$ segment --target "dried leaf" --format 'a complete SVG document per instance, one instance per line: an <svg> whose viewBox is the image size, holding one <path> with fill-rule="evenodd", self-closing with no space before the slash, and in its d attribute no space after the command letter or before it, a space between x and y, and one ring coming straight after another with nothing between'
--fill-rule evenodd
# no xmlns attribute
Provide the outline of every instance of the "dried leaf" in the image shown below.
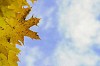
<svg viewBox="0 0 100 66"><path fill-rule="evenodd" d="M30 18L29 20L25 20L26 16L28 15L31 10L31 7L27 4L26 0L15 0L17 1L13 0L0 0L0 66L18 66L17 61L19 61L19 60L17 56L19 53L20 51L17 47L16 49L16 44L22 45L21 44L19 41L21 41L24 45L24 36L27 36L33 39L40 39L37 33L38 32L36 32L29 30L30 27L38 24L40 19L35 17ZM26 5L29 7L27 8L23 8L24 5ZM34 0L31 1L34 2Z"/></svg>

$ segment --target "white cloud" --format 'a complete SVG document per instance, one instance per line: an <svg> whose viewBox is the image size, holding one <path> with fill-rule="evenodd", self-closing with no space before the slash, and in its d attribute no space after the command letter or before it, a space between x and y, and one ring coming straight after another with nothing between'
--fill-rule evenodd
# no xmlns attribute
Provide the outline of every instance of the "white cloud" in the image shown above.
<svg viewBox="0 0 100 66"><path fill-rule="evenodd" d="M25 56L26 66L36 66L34 65L37 60L38 62L38 59L42 58L42 55L38 47L34 47L34 48L27 49L30 51L28 51L29 53Z"/></svg>
<svg viewBox="0 0 100 66"><path fill-rule="evenodd" d="M52 25L53 23L53 21L51 17L47 20L47 24L46 22L45 25L43 29L46 30L51 29L49 28L53 28L54 25Z"/></svg>
<svg viewBox="0 0 100 66"><path fill-rule="evenodd" d="M88 50L87 51L87 52L80 51L82 52L77 51L79 50L78 48L78 50L74 48L70 48L70 47L66 45L66 42L65 44L61 43L57 46L59 47L55 50L55 53L53 57L54 60L55 58L55 61L53 62L57 63L53 65L56 66L95 66L95 65L98 59L99 61L100 59L100 58L93 53L92 51Z"/></svg>
<svg viewBox="0 0 100 66"><path fill-rule="evenodd" d="M61 34L63 34L63 38L59 43L57 49L55 51L54 55L55 63L58 63L54 65L57 66L95 66L98 60L100 60L100 57L99 57L95 54L94 53L90 47L90 46L94 45L91 43L96 43L96 42L100 44L100 34L98 34L98 30L100 29L100 24L95 18L93 11L93 7L96 2L95 1L95 0L70 0L72 1L68 0L59 0L59 1L57 0L57 3L59 8L58 17L59 23L58 27L59 27L58 29ZM71 39L71 41L69 44L67 39ZM70 4L67 3L70 2ZM97 1L99 0L96 0Z"/></svg>
<svg viewBox="0 0 100 66"><path fill-rule="evenodd" d="M50 7L47 12L44 13L46 14L42 14L40 15L41 17L41 23L40 21L39 26L43 26L44 28L42 29L47 30L48 30L48 29L53 27L52 23L53 25L53 16L51 15L53 12L55 8L56 7ZM46 18L48 19L45 19Z"/></svg>
<svg viewBox="0 0 100 66"><path fill-rule="evenodd" d="M21 47L21 54L20 52L19 57L21 62L19 62L19 65L23 66L21 65L28 66L35 66L35 63L40 59L44 56L43 55L38 46L37 48L36 46L32 48L26 46L22 46L24 47Z"/></svg>
<svg viewBox="0 0 100 66"><path fill-rule="evenodd" d="M94 16L91 12L92 6L91 4L95 1L93 0L93 2L90 0L82 0L81 4L78 0L72 1L72 7L71 7L67 9L66 9L66 3L65 2L68 2L65 0L59 3L64 7L62 9L61 5L59 7L59 13L58 11L59 17L59 28L60 26L59 30L61 33L61 30L64 34L66 39L67 38L71 38L75 44L75 46L80 47L78 48L83 48L84 50L84 46L85 48L88 44L89 46L93 40L92 41L92 37L96 36L96 32L99 28L100 30L100 26L99 22L94 19ZM62 3L64 2L65 3L65 4L62 4ZM74 2L74 6L73 4Z"/></svg>

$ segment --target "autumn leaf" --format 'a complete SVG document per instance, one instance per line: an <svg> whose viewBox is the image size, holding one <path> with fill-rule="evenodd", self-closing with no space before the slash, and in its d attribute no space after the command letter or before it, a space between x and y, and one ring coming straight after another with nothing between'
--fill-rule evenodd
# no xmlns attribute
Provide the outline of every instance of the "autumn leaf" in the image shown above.
<svg viewBox="0 0 100 66"><path fill-rule="evenodd" d="M22 45L21 44L19 41L21 41L24 45L24 36L27 36L33 39L40 39L37 33L38 32L36 32L29 30L30 27L38 24L40 19L35 17L34 16L29 19L30 20L25 20L27 15L28 15L31 10L31 8L26 1L27 0L15 0L17 1L13 0L0 0L0 66L18 66L17 61L19 61L18 57L17 56L20 51L17 47L16 49L16 44ZM28 8L24 8L23 6L26 6L27 4ZM32 0L33 4L35 0Z"/></svg>

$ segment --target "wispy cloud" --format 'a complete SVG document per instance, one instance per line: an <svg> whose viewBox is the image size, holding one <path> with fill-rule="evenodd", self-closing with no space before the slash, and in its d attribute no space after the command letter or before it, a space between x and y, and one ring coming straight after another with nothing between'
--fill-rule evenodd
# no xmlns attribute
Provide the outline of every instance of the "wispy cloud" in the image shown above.
<svg viewBox="0 0 100 66"><path fill-rule="evenodd" d="M25 46L24 46L19 49L23 50L21 52L21 54L19 54L20 62L19 61L19 66L23 65L24 66L35 66L35 63L40 59L43 57L43 53L40 51L39 47L36 47L36 46L32 48Z"/></svg>
<svg viewBox="0 0 100 66"><path fill-rule="evenodd" d="M97 42L100 40L99 37L100 39L100 34L98 34L98 33L100 29L100 25L99 21L95 19L94 12L93 13L94 9L93 7L96 2L95 0L80 0L82 1L76 0L61 0L57 1L57 3L59 8L58 17L59 23L58 27L59 27L58 29L61 34L62 34L63 38L60 42L59 41L58 47L55 51L54 58L56 58L55 62L56 62L58 63L54 66L95 66L97 62L98 61L100 60L99 55L98 57L90 47L95 43L100 44L100 42ZM98 7L100 7L99 5ZM99 44L98 46L100 46Z"/></svg>
<svg viewBox="0 0 100 66"><path fill-rule="evenodd" d="M75 46L76 46L81 49L83 49L90 45L92 43L93 39L93 36L94 38L97 34L97 32L100 28L100 23L95 19L93 14L91 12L92 8L93 5L90 4L94 2L93 0L93 2L88 0L88 1L86 0L85 2L85 0L81 2L76 0L75 3L73 0L72 3L71 5L73 5L67 9L66 10L66 4L63 4L63 2L67 2L66 0L65 0L63 1L62 1L62 5L65 6L63 9L60 4L59 9L59 13L58 11L59 17L59 31L63 33L62 34L66 35L65 36L64 38L69 38L74 42ZM73 4L74 2L74 6ZM91 9L89 9L90 7ZM61 5L61 2L60 3Z"/></svg>

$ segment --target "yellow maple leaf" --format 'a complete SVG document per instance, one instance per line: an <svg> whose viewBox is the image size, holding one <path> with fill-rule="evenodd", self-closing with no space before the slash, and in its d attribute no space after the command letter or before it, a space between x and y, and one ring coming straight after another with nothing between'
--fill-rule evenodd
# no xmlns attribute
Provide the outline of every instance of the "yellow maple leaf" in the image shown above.
<svg viewBox="0 0 100 66"><path fill-rule="evenodd" d="M20 51L17 47L16 49L16 44L22 45L21 44L19 41L21 41L24 45L24 36L27 36L33 39L40 39L37 33L38 32L36 32L29 30L30 27L38 24L40 19L35 17L31 17L29 20L25 20L26 16L28 15L31 10L31 8L26 1L27 0L15 0L17 1L13 0L0 0L0 66L18 66L17 61L19 61L17 56ZM24 5L26 5L29 7L27 8L23 8ZM34 0L31 1L34 2Z"/></svg>

